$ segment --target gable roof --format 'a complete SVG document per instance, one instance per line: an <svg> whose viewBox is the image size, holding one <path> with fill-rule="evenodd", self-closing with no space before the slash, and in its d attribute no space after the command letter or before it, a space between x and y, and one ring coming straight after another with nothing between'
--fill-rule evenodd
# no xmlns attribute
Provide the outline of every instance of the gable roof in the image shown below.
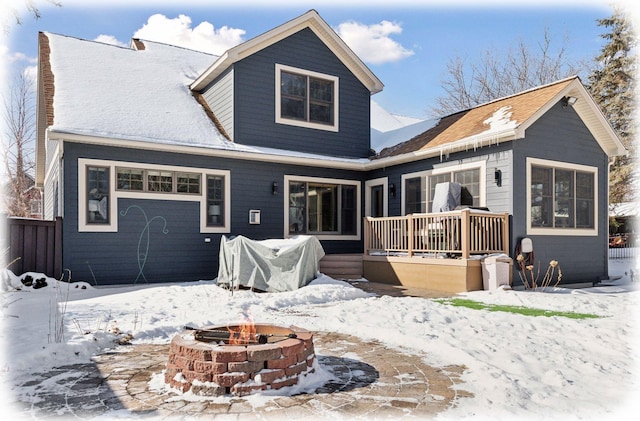
<svg viewBox="0 0 640 421"><path fill-rule="evenodd" d="M263 49L268 47L305 28L311 29L328 48L332 51L372 94L379 92L383 89L383 84L323 19L319 15L315 10L311 10L294 19L226 51L201 75L190 86L193 91L201 91L212 81L226 70L231 65Z"/></svg>
<svg viewBox="0 0 640 421"><path fill-rule="evenodd" d="M36 178L39 187L44 180L45 156L45 131L106 138L201 146L224 146L228 141L220 132L190 91L188 85L215 60L218 56L150 41L133 40L132 49L50 33L40 33L38 107L42 120L38 120Z"/></svg>
<svg viewBox="0 0 640 421"><path fill-rule="evenodd" d="M583 121L605 153L610 156L622 155L627 152L620 140L606 120L599 108L578 77L571 77L560 81L528 90L518 94L503 98L463 111L446 116L430 129L404 142L382 150L376 159L399 160L401 156L405 160L421 159L430 156L435 156L490 144L495 144L525 137L526 130L564 97L572 96L579 100L572 106Z"/></svg>

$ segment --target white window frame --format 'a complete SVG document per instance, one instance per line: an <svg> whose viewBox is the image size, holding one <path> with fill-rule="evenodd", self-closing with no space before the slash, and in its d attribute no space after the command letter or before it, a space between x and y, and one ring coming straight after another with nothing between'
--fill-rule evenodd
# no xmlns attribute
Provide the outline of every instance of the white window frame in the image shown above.
<svg viewBox="0 0 640 421"><path fill-rule="evenodd" d="M185 167L149 164L119 161L79 158L78 163L78 232L118 232L118 210L117 201L121 198L139 199L143 200L148 199L172 201L182 201L199 202L200 216L200 233L229 233L231 229L231 214L230 170L216 170L201 168ZM116 167L123 167L135 169L159 170L196 173L201 174L201 194L194 194L116 190ZM86 177L88 166L104 167L109 168L109 224L91 224L87 222L87 206ZM206 181L208 175L223 176L225 181L225 193L224 206L225 218L223 226L207 226L206 199Z"/></svg>
<svg viewBox="0 0 640 421"><path fill-rule="evenodd" d="M599 231L598 224L599 218L598 214L599 206L598 183L598 168L596 167L557 161L527 157L526 161L526 229L527 235L567 236L597 236ZM594 178L594 228L548 228L532 227L532 223L531 206L532 202L531 191L531 174L533 166L551 167L556 169L571 170L583 172L592 173Z"/></svg>
<svg viewBox="0 0 640 421"><path fill-rule="evenodd" d="M365 181L365 216L367 217L371 216L371 203L372 197L371 192L373 187L383 185L383 217L388 217L388 177L384 177L382 178L373 179Z"/></svg>
<svg viewBox="0 0 640 421"><path fill-rule="evenodd" d="M428 182L426 181L427 177L432 173L431 169L426 171L422 171L410 173L402 174L401 179L401 189L400 187L401 195L401 215L406 215L406 191L405 187L407 179L417 178L421 178L425 179L425 191L423 193L427 199L428 189ZM428 198L427 201L428 204Z"/></svg>
<svg viewBox="0 0 640 421"><path fill-rule="evenodd" d="M429 194L430 189L429 182L429 176L462 171L473 169L480 169L479 180L480 207L486 207L486 161L472 161L470 162L444 165L435 167L431 170L422 171L404 174L401 177L401 190L402 194L401 199L401 214L405 216L405 188L406 180L408 179L421 177L425 179L425 191L423 192L425 195L428 212Z"/></svg>
<svg viewBox="0 0 640 421"><path fill-rule="evenodd" d="M339 132L339 78L334 76L280 64L276 63L275 66L275 122L281 124L316 129L335 132ZM287 118L281 116L281 75L283 71L326 80L332 81L334 85L333 108L333 124L324 124Z"/></svg>
<svg viewBox="0 0 640 421"><path fill-rule="evenodd" d="M439 167L434 168L430 175L437 175L445 173L451 173L474 169L479 169L479 192L480 200L479 207L486 207L486 161L474 161ZM428 182L427 183L427 189L429 189ZM426 203L430 203L428 199Z"/></svg>
<svg viewBox="0 0 640 421"><path fill-rule="evenodd" d="M339 185L351 185L356 187L356 235L322 234L308 234L314 236L320 240L347 240L352 241L361 239L361 221L362 217L361 202L361 182L356 180L338 179L288 175L284 175L284 182L283 204L284 210L284 225L283 230L284 234L284 238L289 238L293 236L289 233L289 181L300 182L325 183Z"/></svg>

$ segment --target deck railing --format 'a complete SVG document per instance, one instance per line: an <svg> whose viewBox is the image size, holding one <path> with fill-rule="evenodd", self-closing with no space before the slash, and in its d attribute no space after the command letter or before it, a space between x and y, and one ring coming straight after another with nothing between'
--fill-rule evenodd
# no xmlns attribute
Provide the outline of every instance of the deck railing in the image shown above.
<svg viewBox="0 0 640 421"><path fill-rule="evenodd" d="M470 208L448 212L421 214L412 214L404 216L372 218L366 216L364 225L365 255L383 254L392 255L406 255L410 257L417 254L424 255L445 256L468 258L473 254L509 253L508 213L494 213Z"/></svg>

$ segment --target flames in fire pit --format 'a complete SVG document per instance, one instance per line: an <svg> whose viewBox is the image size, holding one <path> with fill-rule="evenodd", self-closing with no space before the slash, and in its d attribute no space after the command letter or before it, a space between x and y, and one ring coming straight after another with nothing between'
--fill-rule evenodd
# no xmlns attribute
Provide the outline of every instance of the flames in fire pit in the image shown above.
<svg viewBox="0 0 640 421"><path fill-rule="evenodd" d="M191 391L195 394L213 396L228 394L241 396L255 391L280 388L297 384L299 379L313 372L315 357L312 333L297 327L286 328L267 324L257 324L249 323L230 326L210 326L199 329L189 328L174 337L171 343L165 377L165 382L182 392Z"/></svg>

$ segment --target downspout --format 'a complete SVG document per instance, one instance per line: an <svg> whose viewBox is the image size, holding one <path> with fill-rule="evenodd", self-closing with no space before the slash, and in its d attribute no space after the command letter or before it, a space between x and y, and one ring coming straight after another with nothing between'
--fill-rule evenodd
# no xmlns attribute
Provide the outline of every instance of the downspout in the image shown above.
<svg viewBox="0 0 640 421"><path fill-rule="evenodd" d="M606 218L606 227L605 244L605 248L607 251L607 255L605 261L605 269L607 276L607 280L609 277L609 223L609 210L610 204L609 200L610 187L610 183L609 179L612 167L616 162L618 156L614 156L612 160L610 160L607 166L606 183L606 206L605 208L607 217Z"/></svg>

